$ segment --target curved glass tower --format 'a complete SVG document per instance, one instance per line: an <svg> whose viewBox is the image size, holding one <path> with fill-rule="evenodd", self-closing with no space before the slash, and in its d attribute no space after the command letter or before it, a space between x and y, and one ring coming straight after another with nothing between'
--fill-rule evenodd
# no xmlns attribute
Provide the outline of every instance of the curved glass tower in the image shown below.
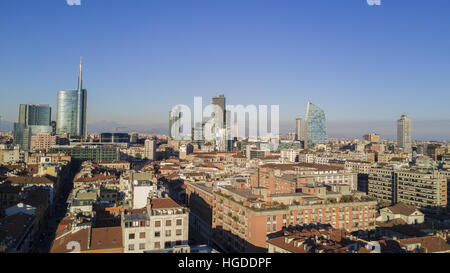
<svg viewBox="0 0 450 273"><path fill-rule="evenodd" d="M310 102L308 102L306 113L305 122L305 144L306 148L311 148L318 144L327 144L326 121L325 114L323 110Z"/></svg>
<svg viewBox="0 0 450 273"><path fill-rule="evenodd" d="M59 91L57 95L57 102L56 133L59 135L63 134L67 134L71 137L79 137L86 138L86 119L87 97L87 90L82 88L82 65L80 59L80 67L78 83L78 90L63 91Z"/></svg>

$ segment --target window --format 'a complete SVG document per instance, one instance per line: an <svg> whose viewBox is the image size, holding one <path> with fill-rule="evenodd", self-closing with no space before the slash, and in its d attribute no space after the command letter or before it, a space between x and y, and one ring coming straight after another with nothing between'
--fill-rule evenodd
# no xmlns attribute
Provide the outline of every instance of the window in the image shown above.
<svg viewBox="0 0 450 273"><path fill-rule="evenodd" d="M170 248L171 246L171 242L169 241L167 242L165 242L165 248Z"/></svg>
<svg viewBox="0 0 450 273"><path fill-rule="evenodd" d="M146 224L146 222L144 221L140 221L140 226L145 226Z"/></svg>
<svg viewBox="0 0 450 273"><path fill-rule="evenodd" d="M181 245L182 242L180 241L176 241L176 245Z"/></svg>
<svg viewBox="0 0 450 273"><path fill-rule="evenodd" d="M155 227L160 227L161 225L161 221L155 221Z"/></svg>
<svg viewBox="0 0 450 273"><path fill-rule="evenodd" d="M131 239L135 239L135 234L134 233L130 233L129 236L130 241Z"/></svg>
<svg viewBox="0 0 450 273"><path fill-rule="evenodd" d="M176 233L177 236L182 235L182 229L178 229L177 228Z"/></svg>
<svg viewBox="0 0 450 273"><path fill-rule="evenodd" d="M172 236L171 235L171 230L166 230L165 232L165 236L168 237Z"/></svg>
<svg viewBox="0 0 450 273"><path fill-rule="evenodd" d="M155 232L155 237L160 237L160 232Z"/></svg>
<svg viewBox="0 0 450 273"><path fill-rule="evenodd" d="M268 224L267 225L267 232L270 232L271 231L270 227L271 227L270 223Z"/></svg>
<svg viewBox="0 0 450 273"><path fill-rule="evenodd" d="M128 250L133 251L134 249L134 244L130 244L128 247Z"/></svg>
<svg viewBox="0 0 450 273"><path fill-rule="evenodd" d="M139 247L140 250L145 249L145 243L141 243L140 242Z"/></svg>
<svg viewBox="0 0 450 273"><path fill-rule="evenodd" d="M166 226L171 226L171 220L166 220Z"/></svg>
<svg viewBox="0 0 450 273"><path fill-rule="evenodd" d="M157 249L161 248L160 242L155 242L154 244L154 248Z"/></svg>
<svg viewBox="0 0 450 273"><path fill-rule="evenodd" d="M141 238L145 238L146 233L145 232L141 232L139 237Z"/></svg>
<svg viewBox="0 0 450 273"><path fill-rule="evenodd" d="M177 219L176 222L177 227L178 226L182 225L182 219Z"/></svg>

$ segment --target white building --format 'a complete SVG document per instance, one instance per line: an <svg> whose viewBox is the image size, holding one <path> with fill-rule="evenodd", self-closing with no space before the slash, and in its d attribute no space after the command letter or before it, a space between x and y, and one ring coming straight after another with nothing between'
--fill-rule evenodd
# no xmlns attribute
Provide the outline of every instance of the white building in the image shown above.
<svg viewBox="0 0 450 273"><path fill-rule="evenodd" d="M150 160L156 160L156 140L152 139L146 139L144 147L144 158L146 158Z"/></svg>
<svg viewBox="0 0 450 273"><path fill-rule="evenodd" d="M403 149L403 152L408 154L412 153L411 142L411 120L407 118L407 116L406 115L402 115L397 124L397 137L398 147Z"/></svg>
<svg viewBox="0 0 450 273"><path fill-rule="evenodd" d="M124 248L124 253L141 253L149 251L165 249L188 244L189 210L179 205L170 198L165 198L153 199L149 198L147 204L146 208L139 212L122 212L122 225Z"/></svg>

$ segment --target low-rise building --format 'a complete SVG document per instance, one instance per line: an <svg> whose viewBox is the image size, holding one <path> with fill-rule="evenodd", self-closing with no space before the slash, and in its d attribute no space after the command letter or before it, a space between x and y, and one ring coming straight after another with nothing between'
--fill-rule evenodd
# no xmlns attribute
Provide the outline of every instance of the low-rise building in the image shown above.
<svg viewBox="0 0 450 273"><path fill-rule="evenodd" d="M124 246L124 252L129 253L142 253L145 251L149 251L167 248L170 248L176 245L185 245L188 243L189 213L188 209L179 205L169 198L149 199L146 208L128 211L127 213L123 212L121 217L122 221L122 225Z"/></svg>

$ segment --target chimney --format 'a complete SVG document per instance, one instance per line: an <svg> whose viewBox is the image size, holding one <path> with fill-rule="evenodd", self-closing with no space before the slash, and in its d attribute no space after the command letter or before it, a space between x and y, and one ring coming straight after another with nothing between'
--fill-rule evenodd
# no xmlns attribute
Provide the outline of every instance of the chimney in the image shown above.
<svg viewBox="0 0 450 273"><path fill-rule="evenodd" d="M152 215L152 207L151 203L152 199L153 198L149 197L147 199L147 212L148 216Z"/></svg>

